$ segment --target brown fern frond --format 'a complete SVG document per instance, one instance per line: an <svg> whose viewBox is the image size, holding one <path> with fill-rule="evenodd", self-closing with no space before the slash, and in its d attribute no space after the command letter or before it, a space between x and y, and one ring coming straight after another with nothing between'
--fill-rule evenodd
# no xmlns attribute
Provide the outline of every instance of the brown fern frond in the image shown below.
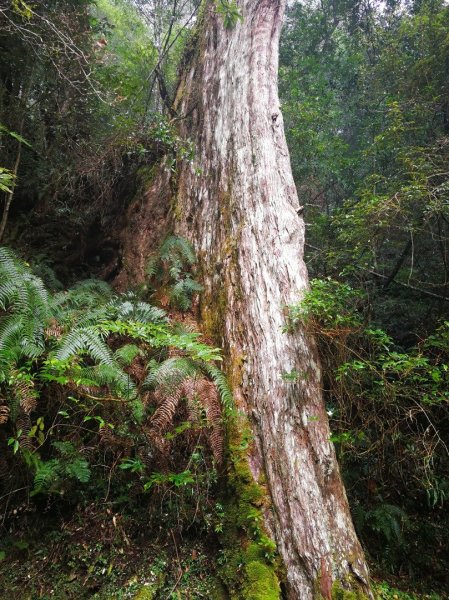
<svg viewBox="0 0 449 600"><path fill-rule="evenodd" d="M139 384L141 384L145 378L147 373L146 363L142 356L136 356L132 363L124 371L129 374L133 379L133 380Z"/></svg>
<svg viewBox="0 0 449 600"><path fill-rule="evenodd" d="M154 453L149 445L145 445L145 446L140 447L137 452L138 457L148 470L153 466L154 460Z"/></svg>
<svg viewBox="0 0 449 600"><path fill-rule="evenodd" d="M31 428L31 420L29 414L23 413L18 416L16 423L16 429L21 432L19 438L19 442L22 449L27 450L31 452L33 451L33 442L29 435Z"/></svg>
<svg viewBox="0 0 449 600"><path fill-rule="evenodd" d="M216 387L214 383L204 378L194 380L190 379L185 386L185 394L188 402L189 412L194 414L198 412L198 404L204 408L206 413L207 424L210 430L208 438L212 453L218 465L223 461L224 444L224 435L222 421L222 412L220 398Z"/></svg>
<svg viewBox="0 0 449 600"><path fill-rule="evenodd" d="M203 429L215 460L217 464L221 464L223 460L224 448L224 435L222 419L222 409L219 394L215 384L204 377L199 378L189 377L182 382L175 390L168 391L161 388L154 393L155 398L159 405L150 421L150 428L153 433L153 443L163 444L162 435L172 425L182 397L186 398L187 421ZM167 449L161 447L160 451L164 453ZM204 412L206 418L204 423Z"/></svg>
<svg viewBox="0 0 449 600"><path fill-rule="evenodd" d="M59 339L62 337L64 330L62 326L54 319L52 319L49 324L47 328L44 331L45 336L47 339L50 338L54 338Z"/></svg>
<svg viewBox="0 0 449 600"><path fill-rule="evenodd" d="M37 394L34 388L34 382L29 380L19 380L15 380L12 386L14 395L19 401L20 407L24 413L29 415L36 408L37 404Z"/></svg>
<svg viewBox="0 0 449 600"><path fill-rule="evenodd" d="M184 387L183 391L187 400L187 419L190 423L201 425L202 421L202 417L203 407L201 403L201 400L197 392L197 380L194 378L190 378L184 381Z"/></svg>
<svg viewBox="0 0 449 600"><path fill-rule="evenodd" d="M171 425L181 398L184 394L184 386L183 384L167 395L163 395L163 391L159 390L155 393L156 398L159 402L159 405L151 419L151 427L162 433Z"/></svg>
<svg viewBox="0 0 449 600"><path fill-rule="evenodd" d="M34 396L30 396L23 398L20 402L20 406L24 413L29 414L36 409L37 403L37 398Z"/></svg>
<svg viewBox="0 0 449 600"><path fill-rule="evenodd" d="M213 382L203 379L198 382L198 393L205 408L207 420L211 431L209 437L209 441L212 452L217 464L221 464L223 459L224 447L224 435L222 419L222 409L218 390Z"/></svg>
<svg viewBox="0 0 449 600"><path fill-rule="evenodd" d="M100 444L107 445L111 445L113 442L115 437L111 429L111 428L106 425L102 425L99 429Z"/></svg>
<svg viewBox="0 0 449 600"><path fill-rule="evenodd" d="M9 407L5 405L1 405L0 408L0 425L5 424L8 420L10 412L10 411Z"/></svg>

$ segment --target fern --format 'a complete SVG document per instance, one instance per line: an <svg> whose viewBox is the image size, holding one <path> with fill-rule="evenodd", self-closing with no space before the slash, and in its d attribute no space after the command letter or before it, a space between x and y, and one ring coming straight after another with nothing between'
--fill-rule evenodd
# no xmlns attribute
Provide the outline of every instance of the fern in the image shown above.
<svg viewBox="0 0 449 600"><path fill-rule="evenodd" d="M167 237L161 246L159 252L160 259L174 265L178 264L191 266L196 263L196 257L192 246L186 239L172 235Z"/></svg>
<svg viewBox="0 0 449 600"><path fill-rule="evenodd" d="M114 359L122 366L129 366L134 360L138 356L142 355L142 351L137 345L133 344L126 344L115 351L114 355Z"/></svg>
<svg viewBox="0 0 449 600"><path fill-rule="evenodd" d="M144 387L156 388L160 388L167 393L179 387L184 380L196 376L200 371L200 367L197 361L187 357L171 357L160 363L154 361L148 364L149 373L143 384Z"/></svg>
<svg viewBox="0 0 449 600"><path fill-rule="evenodd" d="M366 513L365 520L370 529L382 535L386 540L389 543L394 540L397 542L401 542L402 538L402 526L408 522L407 514L398 506L385 503Z"/></svg>
<svg viewBox="0 0 449 600"><path fill-rule="evenodd" d="M210 377L216 386L220 395L221 402L227 414L230 413L234 410L234 403L233 396L226 377L221 370L212 364L205 362L202 366L203 371Z"/></svg>
<svg viewBox="0 0 449 600"><path fill-rule="evenodd" d="M83 328L76 328L63 337L54 355L57 360L62 361L66 360L76 355L83 353L87 353L94 359L104 364L114 366L114 359L111 351L104 341L101 333L94 327L87 327Z"/></svg>
<svg viewBox="0 0 449 600"><path fill-rule="evenodd" d="M160 286L167 285L171 287L170 294L170 300L173 305L183 310L188 310L191 306L193 294L202 291L203 287L190 276L189 271L196 262L195 254L192 245L186 240L176 236L168 236L159 249L149 260L146 267L146 272L150 279L155 279Z"/></svg>
<svg viewBox="0 0 449 600"><path fill-rule="evenodd" d="M34 487L31 495L33 495L47 491L53 486L55 486L59 479L59 475L58 471L59 461L58 459L53 459L48 461L39 461L37 464L34 480Z"/></svg>
<svg viewBox="0 0 449 600"><path fill-rule="evenodd" d="M86 483L89 481L91 473L88 462L84 459L80 458L76 458L71 461L63 465L62 470L64 475L71 478L75 479L81 483Z"/></svg>
<svg viewBox="0 0 449 600"><path fill-rule="evenodd" d="M162 323L167 322L167 317L164 310L141 301L132 293L128 293L124 297L118 298L111 302L109 306L111 310L110 316L118 320L142 322L143 323Z"/></svg>
<svg viewBox="0 0 449 600"><path fill-rule="evenodd" d="M174 305L178 307L182 310L188 310L192 304L192 297L195 293L200 292L205 288L194 280L189 275L176 283L172 288L170 294L171 299Z"/></svg>
<svg viewBox="0 0 449 600"><path fill-rule="evenodd" d="M42 281L30 272L28 268L15 257L12 252L5 248L0 248L0 307L5 312L0 319L0 365L7 370L22 357L33 358L40 356L45 348L44 332L45 326L51 315L48 294Z"/></svg>

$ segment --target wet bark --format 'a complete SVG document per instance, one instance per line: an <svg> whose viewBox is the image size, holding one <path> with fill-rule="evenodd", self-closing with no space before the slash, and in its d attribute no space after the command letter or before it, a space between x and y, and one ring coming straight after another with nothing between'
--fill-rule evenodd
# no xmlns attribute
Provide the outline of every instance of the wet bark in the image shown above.
<svg viewBox="0 0 449 600"><path fill-rule="evenodd" d="M178 90L177 113L188 116L182 127L184 136L194 139L197 154L194 165L184 165L179 177L176 207L178 233L191 240L198 253L205 290L201 302L202 320L224 346L236 400L250 418L256 442L251 458L251 468L256 480L263 471L267 479L273 509L267 517L267 526L274 536L287 570L289 597L304 600L320 595L330 598L332 581L354 582L367 592L367 571L362 551L354 531L332 444L322 395L320 371L315 345L304 330L289 334L281 332L286 320L286 306L298 301L307 285L307 273L303 258L304 226L291 171L277 89L278 41L284 6L283 0L245 0L239 3L244 21L227 31L212 4L207 5L195 53ZM294 383L284 382L282 374L293 372L299 375Z"/></svg>

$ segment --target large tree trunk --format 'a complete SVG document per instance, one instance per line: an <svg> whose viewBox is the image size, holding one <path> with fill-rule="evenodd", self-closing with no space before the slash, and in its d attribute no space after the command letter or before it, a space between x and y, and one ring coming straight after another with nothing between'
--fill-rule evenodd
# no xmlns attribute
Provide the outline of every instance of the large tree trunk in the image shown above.
<svg viewBox="0 0 449 600"><path fill-rule="evenodd" d="M321 597L330 599L332 583L339 580L346 587L357 587L369 594L367 571L362 551L354 530L332 443L321 390L320 370L315 345L305 331L283 333L287 305L298 301L307 285L307 273L303 259L304 225L291 172L277 90L278 42L285 0L239 0L243 21L226 30L213 2L206 2L194 47L180 83L175 108L182 116L182 134L195 142L196 154L194 164L182 164L178 177L174 212L177 232L192 242L199 256L201 282L205 287L200 308L203 326L222 343L236 401L249 418L255 439L249 462L256 481L262 472L266 477L272 505L265 524L276 541L287 572L289 598L304 600ZM284 381L282 374L297 371L298 379L292 383Z"/></svg>
<svg viewBox="0 0 449 600"><path fill-rule="evenodd" d="M178 233L191 240L198 253L205 292L201 298L202 321L220 337L225 348L236 400L250 418L257 443L250 461L254 477L265 471L273 506L269 525L287 569L290 597L305 600L320 593L327 598L330 593L331 581L357 579L366 591L367 574L362 551L354 531L332 444L321 389L320 370L314 343L304 331L291 334L283 333L286 306L298 301L307 285L307 273L303 258L304 227L291 170L277 90L278 44L284 5L283 0L245 0L240 3L244 21L227 31L212 4L208 3L195 55L179 88L177 111L188 116L183 133L194 140L197 154L195 164L184 166L180 175L176 207ZM300 374L296 383L285 383L281 375L294 371Z"/></svg>

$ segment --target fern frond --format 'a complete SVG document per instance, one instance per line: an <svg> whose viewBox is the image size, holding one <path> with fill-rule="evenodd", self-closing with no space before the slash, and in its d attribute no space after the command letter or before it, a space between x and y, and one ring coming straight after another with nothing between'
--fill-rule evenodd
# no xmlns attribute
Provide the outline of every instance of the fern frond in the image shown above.
<svg viewBox="0 0 449 600"><path fill-rule="evenodd" d="M162 433L171 425L178 406L184 391L182 386L180 386L174 390L172 394L168 395L164 395L159 392L156 395L160 401L159 405L151 419L151 427L161 433Z"/></svg>
<svg viewBox="0 0 449 600"><path fill-rule="evenodd" d="M86 483L90 480L91 472L89 467L89 463L85 460L80 457L74 459L67 463L63 463L63 474L74 479L75 479L81 483Z"/></svg>
<svg viewBox="0 0 449 600"><path fill-rule="evenodd" d="M202 366L203 371L212 379L217 388L221 398L221 402L226 412L231 412L234 407L234 402L232 392L230 388L226 377L222 371L214 365L209 363L204 363Z"/></svg>
<svg viewBox="0 0 449 600"><path fill-rule="evenodd" d="M160 363L149 363L149 373L143 383L143 388L160 388L167 393L174 390L180 386L185 379L191 378L201 372L201 368L198 362L187 357L171 357Z"/></svg>
<svg viewBox="0 0 449 600"><path fill-rule="evenodd" d="M202 291L204 288L197 282L188 276L180 280L172 287L170 295L171 299L177 307L178 306L181 310L187 310L191 307L193 294Z"/></svg>
<svg viewBox="0 0 449 600"><path fill-rule="evenodd" d="M224 447L224 435L222 413L221 405L218 392L214 383L204 378L194 380L188 380L184 383L183 390L189 404L194 406L199 401L204 408L206 413L207 424L211 430L208 436L209 442L212 452L217 464L221 464L223 459Z"/></svg>
<svg viewBox="0 0 449 600"><path fill-rule="evenodd" d="M115 365L111 350L103 340L99 332L93 327L87 327L85 328L76 328L71 331L60 340L59 345L54 354L55 358L62 361L72 357L81 353L87 353L95 360L103 364L113 366Z"/></svg>
<svg viewBox="0 0 449 600"><path fill-rule="evenodd" d="M126 344L115 351L114 355L114 359L122 366L129 366L137 356L142 355L142 351L137 345L133 344Z"/></svg>
<svg viewBox="0 0 449 600"><path fill-rule="evenodd" d="M141 301L139 301L134 295L126 294L125 299L119 298L112 302L110 306L115 311L114 318L125 321L131 320L136 322L149 323L159 323L166 322L167 320L166 312L164 310Z"/></svg>
<svg viewBox="0 0 449 600"><path fill-rule="evenodd" d="M113 296L113 291L107 283L101 280L89 279L76 284L67 291L61 292L54 295L52 299L52 308L55 313L75 311L87 311L89 308L95 310L103 306L111 300Z"/></svg>
<svg viewBox="0 0 449 600"><path fill-rule="evenodd" d="M191 244L185 239L181 237L171 235L167 237L161 246L159 253L161 259L168 262L175 261L179 261L184 262L191 266L196 263L196 258L194 250Z"/></svg>
<svg viewBox="0 0 449 600"><path fill-rule="evenodd" d="M34 488L32 493L35 494L48 490L51 486L55 484L59 478L58 468L59 462L58 458L47 461L38 461L34 479Z"/></svg>

